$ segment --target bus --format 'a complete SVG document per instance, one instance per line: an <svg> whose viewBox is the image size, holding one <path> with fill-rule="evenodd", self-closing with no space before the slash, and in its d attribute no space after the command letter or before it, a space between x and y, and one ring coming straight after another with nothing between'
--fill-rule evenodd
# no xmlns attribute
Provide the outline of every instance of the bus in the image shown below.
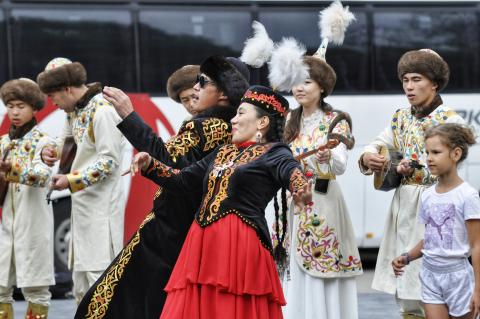
<svg viewBox="0 0 480 319"><path fill-rule="evenodd" d="M26 77L34 79L53 57L66 57L85 65L89 80L120 88L129 93L138 113L165 139L174 134L187 114L180 105L166 97L166 81L173 71L186 64L199 64L208 56L214 54L239 57L245 41L251 34L251 24L255 19L263 24L274 42L290 35L306 46L308 55L314 53L320 44L320 33L318 29L318 12L329 5L331 1L169 0L0 0L0 84L11 78ZM332 96L327 98L327 102L351 114L356 145L350 153L347 171L338 177L350 212L360 249L377 248L381 240L392 192L374 191L372 178L359 174L357 161L362 149L388 124L395 109L408 106L396 73L397 61L403 53L411 49L430 48L438 52L449 64L451 71L450 82L442 95L445 104L453 107L480 133L480 1L343 1L355 15L356 21L348 28L343 46L329 46L326 59L336 71L338 79ZM124 177L126 190L125 240L129 239L151 207L151 201L155 186L137 177ZM68 194L57 194L55 246L57 267L65 267L69 232ZM65 115L50 104L39 114L41 127L53 136L59 135ZM461 170L463 177L480 190L480 149L478 145L473 147ZM265 67L251 70L251 83L268 85L267 71ZM0 132L5 134L8 124L4 119L4 109L0 107ZM128 165L134 150L130 147L125 150L124 168ZM292 107L296 106L294 99L289 97Z"/></svg>

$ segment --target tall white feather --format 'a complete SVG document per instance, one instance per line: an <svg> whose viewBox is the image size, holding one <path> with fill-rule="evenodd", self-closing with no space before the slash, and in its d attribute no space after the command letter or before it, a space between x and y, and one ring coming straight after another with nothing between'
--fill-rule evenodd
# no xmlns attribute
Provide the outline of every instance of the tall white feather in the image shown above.
<svg viewBox="0 0 480 319"><path fill-rule="evenodd" d="M269 76L268 76L271 87L275 90L286 92L289 92L293 86L303 83L309 76L308 66L303 61L306 49L303 45L299 43L293 38L283 38L281 42L274 49L269 64Z"/></svg>
<svg viewBox="0 0 480 319"><path fill-rule="evenodd" d="M319 27L321 31L321 38L323 39L327 38L331 42L335 44L340 45L343 43L346 29L355 19L354 15L350 12L348 6L343 7L340 1L336 0L328 7L320 12L319 17Z"/></svg>
<svg viewBox="0 0 480 319"><path fill-rule="evenodd" d="M261 23L257 21L253 21L252 26L254 35L250 38L246 40L242 53L240 60L249 65L258 68L262 66L270 59L272 52L274 48L274 43L269 37L267 32L265 28Z"/></svg>

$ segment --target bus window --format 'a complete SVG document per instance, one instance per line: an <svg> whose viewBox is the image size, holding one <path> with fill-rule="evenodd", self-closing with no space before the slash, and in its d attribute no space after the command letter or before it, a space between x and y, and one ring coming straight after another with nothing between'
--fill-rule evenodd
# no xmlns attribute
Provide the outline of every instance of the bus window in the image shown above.
<svg viewBox="0 0 480 319"><path fill-rule="evenodd" d="M13 9L12 14L12 36L13 72L14 77L25 76L36 78L37 75L52 58L60 56L69 58L85 65L88 73L88 81L99 81L106 85L118 86L128 91L135 91L135 68L133 31L131 14L126 11L112 10L42 9Z"/></svg>
<svg viewBox="0 0 480 319"><path fill-rule="evenodd" d="M447 87L447 92L458 91L466 91L478 88L479 84L478 76L479 62L479 37L477 17L474 12L467 12L455 7L455 9L427 10L408 12L389 10L389 12L373 12L373 21L375 56L376 62L374 67L375 87L376 91L399 91L399 82L396 69L398 60L403 53L409 50L425 48L433 49L441 55L449 65L451 73L450 81Z"/></svg>
<svg viewBox="0 0 480 319"><path fill-rule="evenodd" d="M368 51L366 14L363 12L359 12L352 8L352 12L356 15L356 20L349 27L346 33L345 40L342 46L329 45L326 58L328 62L334 69L337 75L337 82L335 88L335 92L339 93L344 92L349 92L368 91L370 88L369 71L369 58ZM292 36L307 47L307 54L313 54L317 50L321 42L320 33L318 26L318 12L324 8L319 6L315 11L310 8L308 10L292 9L277 11L269 8L267 11L259 13L259 19L265 26L271 38L275 41L280 41L282 37ZM261 70L261 82L268 83L266 77L267 76L266 67Z"/></svg>
<svg viewBox="0 0 480 319"><path fill-rule="evenodd" d="M0 10L0 85L4 83L7 79L8 70L7 51L6 40L5 23L5 19L4 12Z"/></svg>
<svg viewBox="0 0 480 319"><path fill-rule="evenodd" d="M139 15L140 25L141 78L141 87L143 91L158 93L165 92L166 82L170 74L176 69L186 64L200 64L208 55L216 54L239 57L245 41L251 32L251 20L249 12L237 10L220 10L212 8L208 10L178 10L165 8L161 11L141 11Z"/></svg>

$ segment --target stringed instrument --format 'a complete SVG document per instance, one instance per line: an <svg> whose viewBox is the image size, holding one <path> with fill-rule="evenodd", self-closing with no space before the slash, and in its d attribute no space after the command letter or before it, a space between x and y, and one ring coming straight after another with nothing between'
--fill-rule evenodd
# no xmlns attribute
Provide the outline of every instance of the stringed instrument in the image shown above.
<svg viewBox="0 0 480 319"><path fill-rule="evenodd" d="M66 174L70 173L72 165L76 155L77 146L73 137L74 136L70 136L65 138L61 153L59 165L58 170L58 174ZM46 196L46 198L48 205L51 201L51 196L54 188L50 188Z"/></svg>
<svg viewBox="0 0 480 319"><path fill-rule="evenodd" d="M398 151L389 149L385 146L381 146L379 150L379 154L385 158L385 161L380 172L374 172L374 189L384 191L389 191L398 187L401 183L403 176L397 172L397 167L401 160L402 156ZM411 160L409 164L409 168L420 169L425 167L417 161Z"/></svg>

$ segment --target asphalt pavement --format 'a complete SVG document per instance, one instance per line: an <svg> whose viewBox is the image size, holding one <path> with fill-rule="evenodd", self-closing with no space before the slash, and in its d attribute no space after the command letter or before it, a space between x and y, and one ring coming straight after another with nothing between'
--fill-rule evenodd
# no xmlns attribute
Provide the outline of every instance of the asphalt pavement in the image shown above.
<svg viewBox="0 0 480 319"><path fill-rule="evenodd" d="M359 310L359 319L382 319L386 318L395 319L400 319L393 295L390 295L376 292L370 288L373 272L372 270L368 270L361 276L357 277L358 300ZM58 299L52 300L48 319L72 319L74 315L76 306L74 299ZM25 301L17 301L14 306L15 312L15 318L24 318L27 305Z"/></svg>

